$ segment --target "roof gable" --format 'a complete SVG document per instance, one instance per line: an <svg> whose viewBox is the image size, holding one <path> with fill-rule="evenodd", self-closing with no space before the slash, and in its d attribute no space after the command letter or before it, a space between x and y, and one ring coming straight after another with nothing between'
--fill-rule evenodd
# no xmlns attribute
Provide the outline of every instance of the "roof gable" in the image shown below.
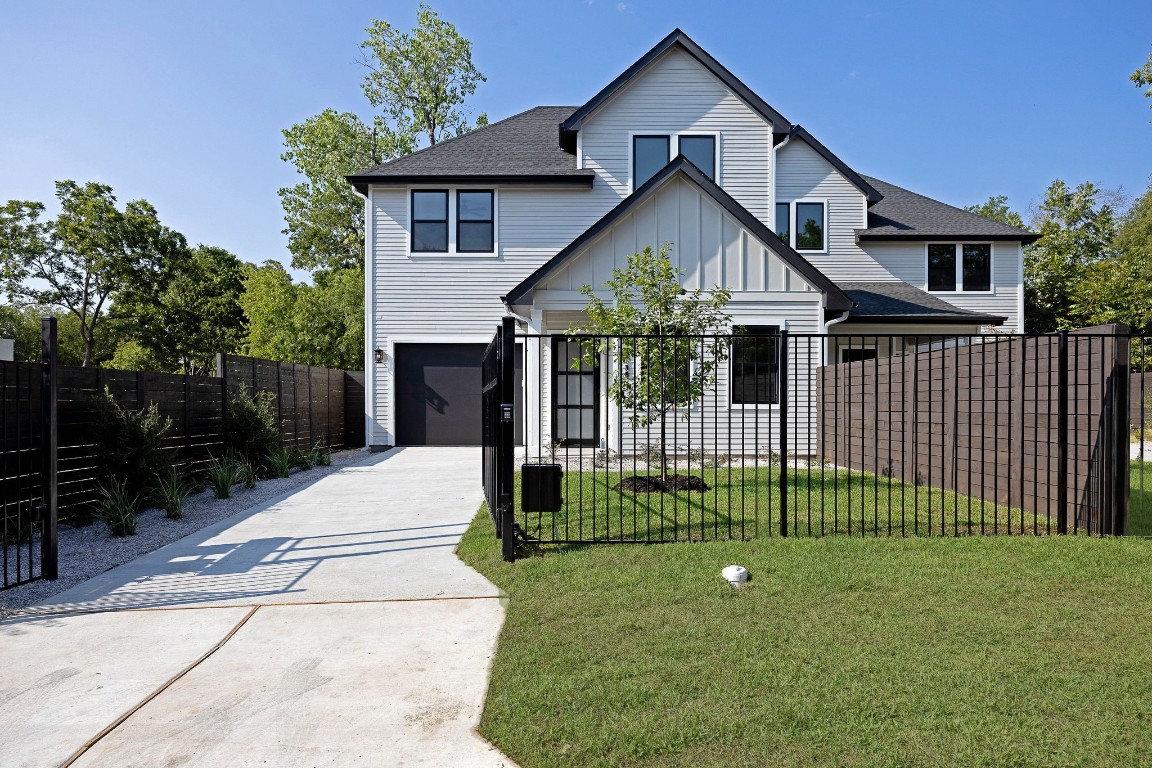
<svg viewBox="0 0 1152 768"><path fill-rule="evenodd" d="M559 146L568 153L576 153L576 137L585 118L623 89L639 74L673 47L677 47L692 57L756 112L773 125L774 134L778 137L785 136L790 122L679 29L675 29L631 66L583 105L577 109L560 124L559 135Z"/></svg>
<svg viewBox="0 0 1152 768"><path fill-rule="evenodd" d="M521 282L503 298L510 304L521 303L536 287L544 283L566 266L567 262L581 253L598 238L656 194L676 175L684 178L715 204L740 227L765 246L784 266L825 297L825 307L834 310L844 310L853 307L853 302L838 287L684 157L678 156L653 177L555 256Z"/></svg>
<svg viewBox="0 0 1152 768"><path fill-rule="evenodd" d="M865 196L869 205L880 202L884 195L863 177L857 173L816 139L805 129L799 125L792 125L787 136L787 140L800 140L809 146L852 184L858 188Z"/></svg>

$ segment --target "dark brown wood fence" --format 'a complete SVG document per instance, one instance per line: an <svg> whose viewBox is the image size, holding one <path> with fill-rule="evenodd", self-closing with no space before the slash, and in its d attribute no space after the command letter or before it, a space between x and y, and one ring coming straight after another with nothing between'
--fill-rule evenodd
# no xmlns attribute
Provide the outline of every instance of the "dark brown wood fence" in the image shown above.
<svg viewBox="0 0 1152 768"><path fill-rule="evenodd" d="M58 484L59 512L65 520L97 499L99 472L93 437L95 414L93 398L107 389L125 409L139 409L155 403L161 415L172 420L164 445L174 463L189 471L201 470L213 456L223 452L226 392L239 388L240 371L257 375L256 388L277 392L277 403L287 447L307 449L321 441L335 449L361 447L364 443L364 397L362 373L226 356L222 376L211 377L58 366L57 370ZM14 500L28 495L24 486L35 487L40 465L40 364L3 363L0 367L2 450L4 492Z"/></svg>
<svg viewBox="0 0 1152 768"><path fill-rule="evenodd" d="M1058 336L985 338L973 343L823 367L819 374L820 448L824 459L834 464L992 501L1029 513L1026 526L1058 532L1062 503L1068 532L1125 533L1127 504L1130 427L1129 340L1126 327L1101 326Z"/></svg>

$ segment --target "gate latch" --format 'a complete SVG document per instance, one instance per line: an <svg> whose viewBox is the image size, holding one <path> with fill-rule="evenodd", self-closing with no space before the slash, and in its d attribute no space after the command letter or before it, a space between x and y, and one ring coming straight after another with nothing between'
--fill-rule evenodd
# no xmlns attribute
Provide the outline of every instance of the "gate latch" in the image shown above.
<svg viewBox="0 0 1152 768"><path fill-rule="evenodd" d="M512 422L514 418L514 405L510 403L502 403L500 406L500 415L501 421L506 423Z"/></svg>

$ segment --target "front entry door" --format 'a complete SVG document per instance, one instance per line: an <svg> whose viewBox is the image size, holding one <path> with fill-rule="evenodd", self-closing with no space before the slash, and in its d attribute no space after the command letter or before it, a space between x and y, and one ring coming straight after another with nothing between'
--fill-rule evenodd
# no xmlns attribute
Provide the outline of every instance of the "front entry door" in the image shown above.
<svg viewBox="0 0 1152 768"><path fill-rule="evenodd" d="M560 337L553 340L553 390L555 394L553 411L554 439L565 445L583 445L594 446L598 444L599 432L598 406L599 400L599 365L590 365L583 361L583 349L580 341Z"/></svg>

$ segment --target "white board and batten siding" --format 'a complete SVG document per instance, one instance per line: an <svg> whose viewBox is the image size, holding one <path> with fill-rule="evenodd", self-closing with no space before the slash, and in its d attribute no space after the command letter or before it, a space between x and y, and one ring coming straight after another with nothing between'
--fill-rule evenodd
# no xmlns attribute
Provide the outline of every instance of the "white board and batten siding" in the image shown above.
<svg viewBox="0 0 1152 768"><path fill-rule="evenodd" d="M631 192L631 143L634 134L674 135L680 133L714 133L719 135L719 162L717 183L760 220L769 222L772 125L729 90L697 61L681 50L674 48L651 64L627 86L584 120L579 136L582 167L596 170L598 192L621 200ZM673 138L672 153L676 152Z"/></svg>

